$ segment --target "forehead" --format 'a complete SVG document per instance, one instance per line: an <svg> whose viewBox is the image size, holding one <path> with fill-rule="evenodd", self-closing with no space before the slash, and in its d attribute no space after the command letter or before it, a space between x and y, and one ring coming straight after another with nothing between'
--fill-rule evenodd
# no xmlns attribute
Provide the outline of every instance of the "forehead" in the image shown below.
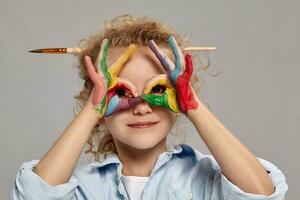
<svg viewBox="0 0 300 200"><path fill-rule="evenodd" d="M161 65L159 61L156 57L154 53L152 51L148 46L138 46L137 50L130 58L127 62L127 64L133 61L140 61L151 62L162 70ZM108 67L112 65L127 49L129 47L114 47L108 49L106 62ZM171 48L164 45L165 46L158 45L162 51L164 51L170 59L174 62L175 59L173 54Z"/></svg>
<svg viewBox="0 0 300 200"><path fill-rule="evenodd" d="M138 46L136 51L130 58L122 68L118 76L124 78L126 78L136 84L141 84L151 78L155 75L165 73L159 61L154 54L151 49L147 46ZM107 61L107 66L110 66L125 52L128 47L113 47L108 50ZM174 62L174 57L171 49L165 46L159 46L167 55Z"/></svg>

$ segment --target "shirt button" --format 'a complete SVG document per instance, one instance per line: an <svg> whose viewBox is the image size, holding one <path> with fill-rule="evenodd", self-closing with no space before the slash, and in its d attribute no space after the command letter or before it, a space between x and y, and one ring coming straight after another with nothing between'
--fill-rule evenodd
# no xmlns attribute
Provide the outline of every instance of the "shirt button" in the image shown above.
<svg viewBox="0 0 300 200"><path fill-rule="evenodd" d="M189 194L189 196L190 200L194 199L193 198L193 195L191 191Z"/></svg>

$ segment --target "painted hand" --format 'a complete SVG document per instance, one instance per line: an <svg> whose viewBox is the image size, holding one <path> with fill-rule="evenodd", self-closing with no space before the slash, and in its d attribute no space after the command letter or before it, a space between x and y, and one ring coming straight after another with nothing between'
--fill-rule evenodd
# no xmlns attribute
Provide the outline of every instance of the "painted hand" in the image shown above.
<svg viewBox="0 0 300 200"><path fill-rule="evenodd" d="M168 37L168 41L172 49L172 51L175 57L175 65L168 57L157 45L153 40L150 40L148 45L160 62L166 72L168 79L172 86L176 88L176 95L169 95L166 91L163 97L168 99L168 102L176 101L180 108L183 113L187 113L188 110L198 108L197 97L194 93L189 81L192 74L193 70L192 58L190 54L186 54L184 57L181 50L173 36ZM146 96L146 99L162 99L162 97L155 97L153 93ZM150 104L152 103L157 105L161 101L154 100L149 102ZM162 106L165 106L166 103L161 103ZM173 98L176 100L169 100L169 98ZM176 107L174 106L170 106L170 103L168 103L169 107ZM172 111L176 111L176 109L171 109Z"/></svg>
<svg viewBox="0 0 300 200"><path fill-rule="evenodd" d="M109 42L107 38L102 41L101 49L95 63L96 69L93 65L90 57L85 55L85 64L88 74L92 81L94 85L89 99L92 103L99 115L99 123L102 121L103 117L109 116L114 113L122 109L126 109L132 106L134 102L139 101L140 98L137 98L137 90L135 86L128 80L117 77L123 66L134 52L136 51L136 45L130 45L126 51L108 68L106 62L107 54L109 46ZM123 90L130 94L134 98L126 98L120 95L119 95L121 90Z"/></svg>
<svg viewBox="0 0 300 200"><path fill-rule="evenodd" d="M129 80L118 77L118 81L116 85L108 91L108 96L109 102L107 110L105 115L106 117L120 110L123 110L128 109L132 107L142 100L140 97L138 97L137 89L134 84L129 81Z"/></svg>
<svg viewBox="0 0 300 200"><path fill-rule="evenodd" d="M179 108L176 101L176 90L169 81L167 75L165 74L160 74L155 76L147 82L143 93L142 98L152 105L158 106L162 106L169 109L174 112L179 112Z"/></svg>

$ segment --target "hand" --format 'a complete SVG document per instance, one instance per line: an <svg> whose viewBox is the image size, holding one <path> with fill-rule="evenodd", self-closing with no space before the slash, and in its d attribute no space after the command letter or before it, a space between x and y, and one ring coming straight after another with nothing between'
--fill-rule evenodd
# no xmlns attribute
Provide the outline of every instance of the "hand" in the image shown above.
<svg viewBox="0 0 300 200"><path fill-rule="evenodd" d="M167 75L165 74L160 74L155 76L147 82L143 93L142 98L152 105L158 106L162 106L169 109L174 112L178 112L180 111L176 101L176 90L169 81Z"/></svg>
<svg viewBox="0 0 300 200"><path fill-rule="evenodd" d="M192 74L193 70L192 58L190 54L186 54L184 57L182 52L176 41L173 36L168 37L168 41L172 49L172 51L175 57L175 65L168 57L157 45L153 40L150 40L148 45L158 59L162 65L167 74L168 79L172 86L176 88L176 94L178 95L173 95L173 93L167 93L167 89L163 96L164 99L174 98L177 100L168 100L168 106L171 108L176 106L170 106L170 103L176 101L179 106L181 111L186 114L188 110L192 109L196 109L198 106L197 97L194 93L189 81ZM155 97L153 93L146 96L146 99L162 99L162 97ZM161 101L149 101L149 103L157 104ZM165 107L166 101L162 101L161 105ZM171 109L172 111L176 111L176 109Z"/></svg>
<svg viewBox="0 0 300 200"><path fill-rule="evenodd" d="M118 79L117 83L113 88L108 91L108 96L109 102L107 110L105 116L109 116L114 113L120 110L128 109L132 107L142 100L138 96L137 89L134 84L129 81L129 80L118 77L117 79Z"/></svg>
<svg viewBox="0 0 300 200"><path fill-rule="evenodd" d="M125 109L133 105L133 102L138 101L134 98L120 98L116 97L118 93L117 92L118 90L123 89L130 93L133 97L137 97L137 90L133 84L127 80L117 77L118 73L121 71L122 67L128 60L135 51L137 46L131 44L126 51L117 60L117 61L108 68L106 63L107 53L109 47L109 43L108 39L104 39L101 45L101 49L95 63L96 69L93 65L90 56L84 56L85 64L88 74L92 81L94 85L90 96L88 101L92 102L93 105L98 113L99 122L102 122L103 117L108 116L121 109ZM109 102L113 99L112 103Z"/></svg>

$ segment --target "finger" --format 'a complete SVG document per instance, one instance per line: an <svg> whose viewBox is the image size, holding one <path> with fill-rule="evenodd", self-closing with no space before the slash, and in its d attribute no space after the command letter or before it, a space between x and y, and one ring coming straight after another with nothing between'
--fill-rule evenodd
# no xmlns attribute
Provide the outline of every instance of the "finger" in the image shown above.
<svg viewBox="0 0 300 200"><path fill-rule="evenodd" d="M172 49L173 53L175 57L175 65L174 76L179 77L177 76L181 73L180 72L184 71L184 57L180 48L177 42L173 36L171 35L168 39L168 41Z"/></svg>
<svg viewBox="0 0 300 200"><path fill-rule="evenodd" d="M136 50L137 49L136 45L132 44L128 47L128 48L125 53L124 53L117 59L112 66L110 66L108 70L110 74L112 77L116 77L121 70L124 64L128 61L131 56Z"/></svg>
<svg viewBox="0 0 300 200"><path fill-rule="evenodd" d="M93 105L95 105L99 104L102 100L105 94L106 89L106 85L105 80L103 76L102 77L98 74L96 72L94 68L90 57L89 56L85 56L84 59L88 74L94 85L91 95L93 95L92 97L92 101Z"/></svg>
<svg viewBox="0 0 300 200"><path fill-rule="evenodd" d="M169 43L171 46L173 52L175 56L175 59L179 61L178 65L180 66L178 67L184 67L184 56L181 50L181 49L178 44L175 38L173 38L175 37L171 35L168 39Z"/></svg>
<svg viewBox="0 0 300 200"><path fill-rule="evenodd" d="M168 103L165 95L160 96L162 95L148 94L144 94L143 93L142 98L150 104L153 105L158 106L162 106L168 108Z"/></svg>
<svg viewBox="0 0 300 200"><path fill-rule="evenodd" d="M179 112L179 108L177 104L176 93L176 89L172 87L173 88L167 88L166 92L167 96L168 104L171 111L175 112Z"/></svg>
<svg viewBox="0 0 300 200"><path fill-rule="evenodd" d="M112 97L109 101L105 115L105 116L109 116L114 112L116 111L118 103L119 103L120 99L118 95L116 95Z"/></svg>
<svg viewBox="0 0 300 200"><path fill-rule="evenodd" d="M186 64L186 68L183 73L183 76L185 80L189 80L193 72L192 56L189 54L188 53L185 57Z"/></svg>
<svg viewBox="0 0 300 200"><path fill-rule="evenodd" d="M155 40L150 40L148 44L149 47L153 52L160 62L166 72L170 72L173 68L174 70L174 64L165 53L165 52L160 49L154 41Z"/></svg>
<svg viewBox="0 0 300 200"><path fill-rule="evenodd" d="M107 105L107 96L105 95L102 100L98 108L97 109L101 117L102 115L103 117L103 113L106 111Z"/></svg>
<svg viewBox="0 0 300 200"><path fill-rule="evenodd" d="M107 53L107 51L109 47L109 40L105 38L102 41L99 53L98 54L96 61L97 72L99 73L102 67L104 59L105 59L105 64L106 62L106 56L105 56Z"/></svg>
<svg viewBox="0 0 300 200"><path fill-rule="evenodd" d="M108 107L105 115L106 117L109 116L118 111L121 110L129 109L136 105L136 104L142 100L140 97L136 97L123 99L116 95L112 97L108 105Z"/></svg>
<svg viewBox="0 0 300 200"><path fill-rule="evenodd" d="M94 99L93 99L96 104L99 104L103 99L106 94L106 85L104 77L101 82L100 80L96 86L95 88L94 86L95 92Z"/></svg>
<svg viewBox="0 0 300 200"><path fill-rule="evenodd" d="M120 110L129 109L136 105L136 104L142 100L142 98L140 97L135 97L131 98L121 99L118 105L117 111L118 110Z"/></svg>
<svg viewBox="0 0 300 200"><path fill-rule="evenodd" d="M146 83L143 94L149 94L154 86L158 85L159 84L165 86L167 88L168 88L172 87L168 80L168 78L166 74L160 74L155 76Z"/></svg>
<svg viewBox="0 0 300 200"><path fill-rule="evenodd" d="M142 98L140 97L133 97L135 98L130 98L129 97L128 102L130 106L130 109L132 107L141 101L142 101Z"/></svg>
<svg viewBox="0 0 300 200"><path fill-rule="evenodd" d="M97 74L93 65L90 57L86 55L85 57L84 55L84 60L87 71L89 76L93 83L96 83L97 81Z"/></svg>
<svg viewBox="0 0 300 200"><path fill-rule="evenodd" d="M95 86L98 83L99 79L99 78L103 78L103 74L100 70L100 73L98 73L96 72L91 60L90 56L87 56L87 54L84 58L85 64L88 74L90 78L94 84Z"/></svg>
<svg viewBox="0 0 300 200"><path fill-rule="evenodd" d="M122 86L129 90L131 94L135 97L136 97L138 96L138 92L136 87L132 82L127 79L119 77L117 79L117 84L119 88L119 86L123 87Z"/></svg>

